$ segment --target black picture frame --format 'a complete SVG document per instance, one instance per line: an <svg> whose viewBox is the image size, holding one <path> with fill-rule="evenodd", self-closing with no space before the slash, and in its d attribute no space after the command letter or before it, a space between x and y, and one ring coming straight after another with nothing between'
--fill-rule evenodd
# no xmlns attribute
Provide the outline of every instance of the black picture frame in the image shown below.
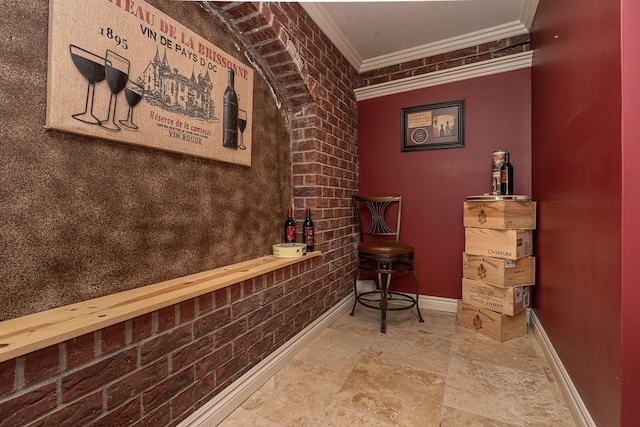
<svg viewBox="0 0 640 427"><path fill-rule="evenodd" d="M460 100L405 108L402 109L401 152L465 147L464 132L465 100Z"/></svg>

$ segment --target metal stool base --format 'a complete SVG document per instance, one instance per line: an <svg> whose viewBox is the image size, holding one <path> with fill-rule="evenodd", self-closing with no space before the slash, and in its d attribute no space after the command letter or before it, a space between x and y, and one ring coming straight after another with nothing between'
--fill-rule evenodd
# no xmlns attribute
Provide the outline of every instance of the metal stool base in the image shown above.
<svg viewBox="0 0 640 427"><path fill-rule="evenodd" d="M393 311L406 310L415 307L419 318L419 322L425 322L419 308L419 295L417 292L415 297L403 293L387 290L389 280L378 280L383 284L377 283L380 289L375 291L367 291L359 293L356 288L356 284L359 277L359 273L357 273L354 284L355 301L350 315L354 317L357 304L360 304L366 307L381 311L381 333L386 333L386 329L387 311ZM395 306L389 307L388 302L392 300L407 303L400 306ZM413 273L417 282L417 276L414 271L410 271ZM372 297L377 296L377 298Z"/></svg>

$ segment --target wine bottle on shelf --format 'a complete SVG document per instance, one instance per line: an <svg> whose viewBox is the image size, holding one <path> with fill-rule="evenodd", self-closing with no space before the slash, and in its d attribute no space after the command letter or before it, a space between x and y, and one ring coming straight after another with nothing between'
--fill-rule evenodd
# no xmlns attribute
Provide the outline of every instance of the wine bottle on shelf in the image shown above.
<svg viewBox="0 0 640 427"><path fill-rule="evenodd" d="M505 153L504 162L500 170L500 191L501 195L513 195L514 193L513 171L513 167L510 163L510 157L509 152Z"/></svg>
<svg viewBox="0 0 640 427"><path fill-rule="evenodd" d="M237 149L238 125L238 98L234 86L234 71L230 67L228 70L228 85L223 96L223 146L229 148Z"/></svg>
<svg viewBox="0 0 640 427"><path fill-rule="evenodd" d="M296 229L295 222L292 216L292 208L288 208L287 214L287 218L284 224L284 243L295 243L296 239Z"/></svg>
<svg viewBox="0 0 640 427"><path fill-rule="evenodd" d="M310 209L311 208L307 208L306 213L306 218L303 224L303 241L306 245L306 252L310 252L314 251L314 227L312 219L311 221Z"/></svg>

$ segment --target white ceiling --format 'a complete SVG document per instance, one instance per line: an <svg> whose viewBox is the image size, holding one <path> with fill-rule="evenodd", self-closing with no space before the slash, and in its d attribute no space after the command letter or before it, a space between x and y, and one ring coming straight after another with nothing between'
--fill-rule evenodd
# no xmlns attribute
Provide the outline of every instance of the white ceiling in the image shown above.
<svg viewBox="0 0 640 427"><path fill-rule="evenodd" d="M312 2L302 1L301 5L355 68L360 72L396 64L518 35L529 31L539 0L426 0L422 1L386 1Z"/></svg>

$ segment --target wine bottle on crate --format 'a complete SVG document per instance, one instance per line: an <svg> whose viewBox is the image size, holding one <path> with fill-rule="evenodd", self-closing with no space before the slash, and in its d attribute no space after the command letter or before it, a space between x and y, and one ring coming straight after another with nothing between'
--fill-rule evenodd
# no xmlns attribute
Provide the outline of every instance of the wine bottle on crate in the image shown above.
<svg viewBox="0 0 640 427"><path fill-rule="evenodd" d="M510 156L508 152L505 155L505 159L504 163L501 167L500 172L500 191L501 195L513 195L514 193L513 171L513 167L510 163Z"/></svg>

